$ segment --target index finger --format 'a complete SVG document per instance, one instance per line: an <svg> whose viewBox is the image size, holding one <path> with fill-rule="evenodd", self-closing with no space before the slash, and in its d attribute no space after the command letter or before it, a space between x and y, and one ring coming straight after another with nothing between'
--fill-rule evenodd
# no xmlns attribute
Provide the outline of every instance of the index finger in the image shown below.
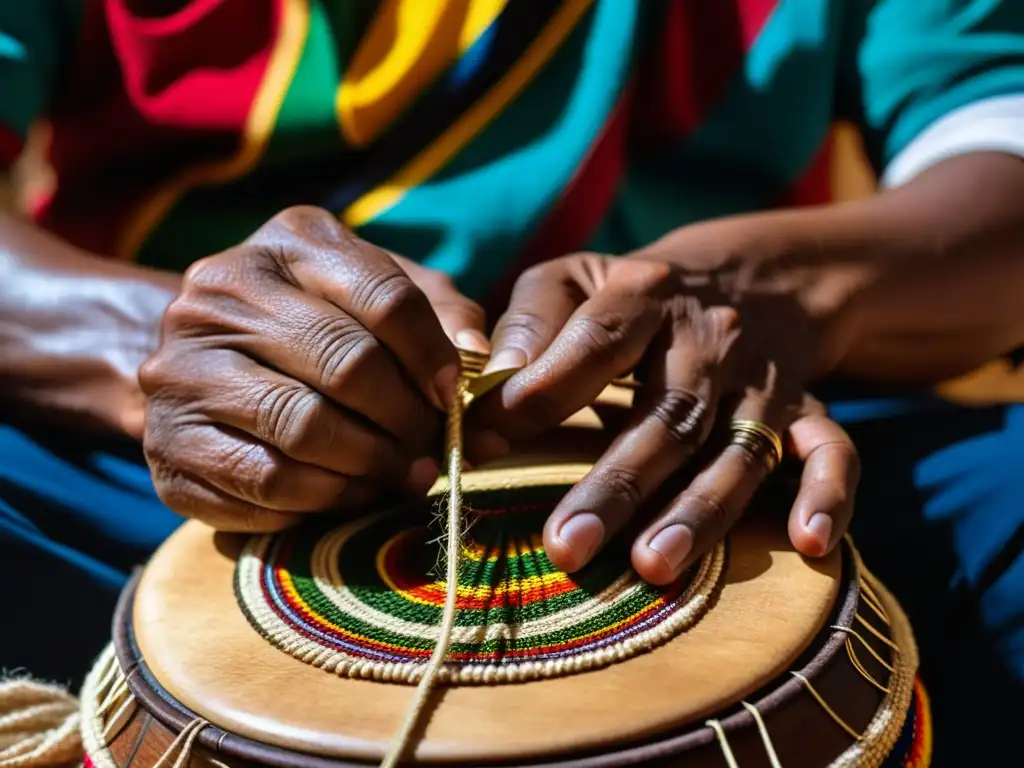
<svg viewBox="0 0 1024 768"><path fill-rule="evenodd" d="M661 305L642 296L603 291L585 302L571 314L553 340L537 359L509 379L496 395L481 400L476 418L509 440L519 440L540 434L557 426L574 413L591 404L612 380L636 367L659 330L662 319Z"/></svg>

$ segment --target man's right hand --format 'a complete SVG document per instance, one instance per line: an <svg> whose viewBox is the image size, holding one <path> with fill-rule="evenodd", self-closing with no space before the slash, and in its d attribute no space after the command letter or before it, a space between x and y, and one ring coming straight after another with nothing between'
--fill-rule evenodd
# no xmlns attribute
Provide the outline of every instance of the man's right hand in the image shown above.
<svg viewBox="0 0 1024 768"><path fill-rule="evenodd" d="M194 264L186 273L181 293L165 313L160 348L138 373L147 404L144 447L158 494L173 510L224 530L271 531L286 527L304 513L361 507L387 493L424 493L434 481L443 413L453 396L459 368L457 351L449 337L462 339L482 329L482 312L441 275L403 261L356 237L324 209L296 207L279 214L242 245Z"/></svg>

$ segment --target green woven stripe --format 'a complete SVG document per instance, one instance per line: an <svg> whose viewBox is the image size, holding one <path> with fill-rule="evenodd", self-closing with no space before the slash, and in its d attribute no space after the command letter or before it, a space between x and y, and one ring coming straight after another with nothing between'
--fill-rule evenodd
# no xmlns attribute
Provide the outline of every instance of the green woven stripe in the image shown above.
<svg viewBox="0 0 1024 768"><path fill-rule="evenodd" d="M382 613L421 625L437 625L442 608L415 603L391 591L378 575L376 561L382 546L406 525L422 522L425 509L414 509L374 522L354 534L341 548L339 568L346 587L353 597ZM512 627L589 603L622 575L622 562L629 562L621 546L612 546L573 578L573 590L525 605L516 604L514 593L505 598L495 598L496 604L484 609L461 609L458 615L458 626L481 627L503 624ZM314 546L330 530L323 526L308 526L291 534L291 550L285 566L290 573L296 590L313 612L327 622L373 640L411 650L429 651L433 647L430 639L410 637L386 627L372 625L338 608L320 591L309 571ZM657 602L661 592L643 583L628 596L617 600L592 618L527 639L494 639L481 644L454 643L452 653L470 655L496 653L500 655L550 646L557 648L583 636L600 631L639 614ZM518 555L491 560L467 561L460 581L466 586L497 586L508 580L542 575L556 571L543 551L524 550ZM526 540L542 526L547 509L481 518L473 529L473 537L491 550L506 551L508 540ZM434 557L431 547L411 548L409 555L421 561L407 563L409 573L428 573ZM495 505L501 500L490 498L489 505Z"/></svg>
<svg viewBox="0 0 1024 768"><path fill-rule="evenodd" d="M376 568L376 558L381 546L394 533L391 524L368 526L350 539L344 547L340 571L346 586L355 598L381 612L411 622L433 626L439 622L442 611L441 607L416 603L392 591L380 578ZM523 606L498 604L488 609L461 609L457 615L457 626L480 626L503 623L514 626L584 604L611 585L621 574L621 569L614 566L620 560L611 550L574 577L578 589ZM312 551L320 532L309 531L304 535L295 537L286 568L291 573L297 593L326 620L338 626L349 628L353 618L344 613L321 594L310 573ZM525 573L550 572L554 568L543 553L532 559L544 561L540 566L526 566L527 557L514 558ZM463 583L469 586L500 583L484 577L474 578L471 566ZM500 572L500 565L472 563L478 569L482 564L490 577Z"/></svg>

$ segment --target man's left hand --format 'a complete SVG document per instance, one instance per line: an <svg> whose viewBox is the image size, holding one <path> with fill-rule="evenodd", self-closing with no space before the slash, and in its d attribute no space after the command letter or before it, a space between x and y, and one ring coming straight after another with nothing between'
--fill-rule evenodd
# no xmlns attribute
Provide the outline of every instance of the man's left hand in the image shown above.
<svg viewBox="0 0 1024 768"><path fill-rule="evenodd" d="M805 463L800 488L789 518L789 533L795 547L807 556L824 556L841 539L852 514L860 461L849 437L804 390L812 375L837 354L830 335L803 305L784 291L736 292L716 283L713 272L695 273L665 259L638 256L613 258L582 253L542 264L524 273L513 290L510 305L494 331L492 369L523 367L495 394L483 400L473 418L511 440L521 440L549 430L590 402L614 379L632 371L639 382L631 421L584 479L560 503L547 521L543 541L554 564L570 573L581 568L640 512L648 513L660 489L691 462L717 426L737 419L759 421L787 440L789 450ZM632 563L639 574L651 583L667 584L724 536L742 514L770 470L763 457L734 441L713 455L686 487L655 512L632 545Z"/></svg>

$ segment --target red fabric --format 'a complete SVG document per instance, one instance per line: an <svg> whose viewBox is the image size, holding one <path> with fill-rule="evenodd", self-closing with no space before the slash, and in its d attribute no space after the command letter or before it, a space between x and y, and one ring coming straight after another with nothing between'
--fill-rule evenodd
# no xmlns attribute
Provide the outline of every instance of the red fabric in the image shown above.
<svg viewBox="0 0 1024 768"><path fill-rule="evenodd" d="M55 127L51 156L61 189L62 210L43 207L42 223L90 250L110 254L123 222L110 217L141 201L144 192L189 166L231 156L237 148L251 106L265 74L282 15L283 0L192 0L168 17L146 12L153 5L143 0L87 0L76 65L51 117Z"/></svg>
<svg viewBox="0 0 1024 768"><path fill-rule="evenodd" d="M0 125L0 167L8 167L18 158L24 145L24 141L18 133L4 125Z"/></svg>
<svg viewBox="0 0 1024 768"><path fill-rule="evenodd" d="M638 102L636 133L641 140L671 141L683 137L706 119L712 108L722 99L743 63L745 54L756 39L779 0L669 0L661 41L644 60Z"/></svg>
<svg viewBox="0 0 1024 768"><path fill-rule="evenodd" d="M610 116L607 124L574 177L566 187L561 198L552 208L526 245L518 259L485 303L486 308L503 308L507 305L515 280L529 266L581 249L597 229L614 200L617 187L624 171L629 123L634 87L629 85Z"/></svg>

